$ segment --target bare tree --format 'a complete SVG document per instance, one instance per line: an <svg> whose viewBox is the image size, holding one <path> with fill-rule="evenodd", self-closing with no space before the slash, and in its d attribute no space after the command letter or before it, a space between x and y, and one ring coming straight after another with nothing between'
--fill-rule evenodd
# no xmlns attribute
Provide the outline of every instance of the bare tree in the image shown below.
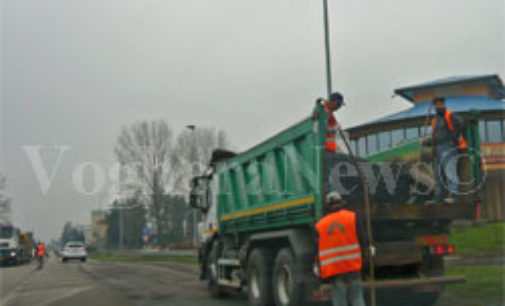
<svg viewBox="0 0 505 306"><path fill-rule="evenodd" d="M164 121L159 120L157 121L143 121L132 125L123 129L119 135L115 149L116 156L121 165L122 169L127 169L129 176L133 175L136 177L128 179L123 185L120 181L120 186L129 189L134 192L138 190L149 200L149 211L157 233L162 233L162 218L164 214L163 210L162 199L163 194L170 188L171 182L172 131ZM159 245L164 249L165 245Z"/></svg>
<svg viewBox="0 0 505 306"><path fill-rule="evenodd" d="M10 217L10 199L5 195L5 191L7 183L7 178L1 172L0 174L0 221L4 221L5 222L9 221Z"/></svg>
<svg viewBox="0 0 505 306"><path fill-rule="evenodd" d="M225 132L224 131L212 128L188 126L188 128L180 133L176 140L172 162L174 171L174 189L178 192L185 194L189 192L188 184L191 177L205 170L211 158L212 153L214 149L219 148L226 149L229 145Z"/></svg>

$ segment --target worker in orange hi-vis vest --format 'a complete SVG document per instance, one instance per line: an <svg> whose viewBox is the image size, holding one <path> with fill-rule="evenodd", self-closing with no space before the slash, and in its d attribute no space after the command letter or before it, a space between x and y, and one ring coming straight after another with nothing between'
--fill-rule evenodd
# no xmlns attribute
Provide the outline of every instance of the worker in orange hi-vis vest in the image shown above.
<svg viewBox="0 0 505 306"><path fill-rule="evenodd" d="M338 150L337 141L338 127L338 123L334 115L335 112L345 105L344 98L342 94L338 92L333 92L330 96L328 100L320 99L317 101L322 103L327 113L326 132L326 139L325 143L326 151L326 170L325 174L328 181L328 191L336 191L336 186L335 180L331 178L331 170L337 162L337 156L336 154Z"/></svg>
<svg viewBox="0 0 505 306"><path fill-rule="evenodd" d="M363 265L364 250L369 250L364 253L368 256L374 256L376 250L372 247L369 247L369 240L359 218L356 218L356 214L347 208L343 200L338 192L330 192L326 197L325 212L325 216L317 222L316 227L318 235L318 250L319 274L321 278L330 282L332 286L332 301L334 306L346 305L359 306L365 306L361 276L361 272Z"/></svg>
<svg viewBox="0 0 505 306"><path fill-rule="evenodd" d="M445 98L441 97L437 97L432 100L436 111L436 114L431 123L431 137L426 139L421 140L423 145L433 145L434 157L435 194L433 200L426 202L430 204L441 202L454 203L454 195L458 193L459 185L459 180L457 170L457 165L459 157L459 151L467 149L467 144L463 136L463 120L446 108ZM443 200L445 186L450 195ZM444 175L445 177L445 185L444 182Z"/></svg>

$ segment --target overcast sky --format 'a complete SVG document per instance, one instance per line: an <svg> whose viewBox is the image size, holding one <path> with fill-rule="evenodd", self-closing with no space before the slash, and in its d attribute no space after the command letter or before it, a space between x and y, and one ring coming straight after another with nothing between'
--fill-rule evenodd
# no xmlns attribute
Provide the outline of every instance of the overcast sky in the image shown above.
<svg viewBox="0 0 505 306"><path fill-rule="evenodd" d="M243 150L310 114L314 100L325 93L322 15L322 0L157 0L1 0L1 8L1 167L9 179L8 193L13 200L13 218L21 227L34 230L38 236L47 239L59 236L65 220L85 224L90 222L90 211L99 207L101 194L84 195L72 184L72 176L85 162L92 161L108 172L114 160L113 146L121 127L141 119L165 119L176 132L187 124L218 127L226 131L236 150ZM395 0L330 0L334 86L345 94L348 105L337 115L344 128L409 107L407 103L391 96L395 88L449 76L497 73L505 77L505 0L431 0L417 1ZM26 151L43 145L41 164L50 172L57 162L58 146L69 146L62 156L52 182L44 194ZM86 179L88 191L96 183Z"/></svg>

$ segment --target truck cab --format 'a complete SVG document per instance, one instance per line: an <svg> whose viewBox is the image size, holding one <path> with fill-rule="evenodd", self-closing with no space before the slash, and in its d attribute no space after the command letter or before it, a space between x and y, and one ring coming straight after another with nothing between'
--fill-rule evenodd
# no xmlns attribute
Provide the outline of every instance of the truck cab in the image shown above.
<svg viewBox="0 0 505 306"><path fill-rule="evenodd" d="M20 231L11 224L4 224L0 224L0 262L3 264L17 264L19 260L21 255L20 240Z"/></svg>

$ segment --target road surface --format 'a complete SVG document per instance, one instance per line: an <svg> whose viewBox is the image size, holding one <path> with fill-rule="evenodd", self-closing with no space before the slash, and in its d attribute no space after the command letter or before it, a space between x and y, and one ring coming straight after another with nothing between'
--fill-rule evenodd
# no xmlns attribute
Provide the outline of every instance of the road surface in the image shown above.
<svg viewBox="0 0 505 306"><path fill-rule="evenodd" d="M225 300L214 300L209 297L204 283L197 280L196 267L189 265L168 263L163 265L92 262L85 263L77 262L62 263L52 256L42 270L37 270L35 263L17 267L0 267L0 306L23 306L27 305L48 306L74 306L105 305L109 306L168 305L174 306L201 305L211 306L218 305L234 306L239 305L248 305L244 294L239 294Z"/></svg>
<svg viewBox="0 0 505 306"><path fill-rule="evenodd" d="M96 306L100 305L115 306L160 306L164 305L177 306L198 305L213 306L217 305L230 306L247 306L247 300L245 294L235 294L225 299L219 300L211 299L207 293L205 283L198 281L197 276L196 266L176 263L164 263L163 265L145 264L112 263L92 261L87 263L75 262L62 263L52 256L42 270L37 270L35 263L18 267L0 268L0 306L18 306L32 305L43 306ZM436 306L455 305L455 302L443 297ZM457 301L457 305L470 305Z"/></svg>

